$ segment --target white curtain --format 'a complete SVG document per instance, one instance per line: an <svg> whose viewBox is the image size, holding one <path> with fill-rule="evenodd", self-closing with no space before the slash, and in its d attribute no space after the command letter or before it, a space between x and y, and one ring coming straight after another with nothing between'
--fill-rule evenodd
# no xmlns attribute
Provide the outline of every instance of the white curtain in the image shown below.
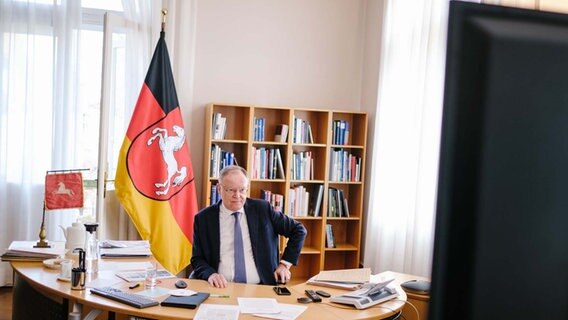
<svg viewBox="0 0 568 320"><path fill-rule="evenodd" d="M81 140L84 120L76 109L82 96L81 90L100 90L100 88L79 88L81 72L88 65L101 62L80 60L82 14L80 1L70 0L46 1L0 0L0 131L0 252L15 240L38 240L42 215L45 175L47 170L79 168L86 162L78 146L87 143L95 148L99 141L86 141ZM176 0L123 0L123 4L126 21L125 29L129 39L126 44L125 57L124 98L121 118L125 123L112 123L111 138L122 140L146 73L150 58L159 36L162 7L169 8L166 31L175 29L173 12L178 7L184 7ZM61 212L46 211L47 241L64 241L64 236L58 225L69 226L79 214L78 210L61 210ZM115 216L113 237L132 237L128 233L129 224L118 211L120 207L110 196L105 207L115 210L110 216ZM12 282L12 271L7 262L0 262L0 287ZM172 47L176 32L167 32L168 46ZM182 12L174 16L183 16Z"/></svg>
<svg viewBox="0 0 568 320"><path fill-rule="evenodd" d="M364 265L372 268L374 274L387 270L425 276L430 276L433 246L438 160L442 109L448 0L415 0L409 1L387 0L385 4L378 97L372 163L369 182L370 194L366 219L366 236L364 240Z"/></svg>
<svg viewBox="0 0 568 320"><path fill-rule="evenodd" d="M78 155L76 151L78 115L75 111L77 102L78 64L77 55L80 39L78 30L81 23L80 1L59 1L58 5L42 4L34 2L2 0L0 10L0 67L2 71L0 81L0 248L7 248L12 240L38 240L42 215L45 175L47 170L77 168ZM46 212L48 240L61 239L62 235L57 225L69 225L78 212ZM0 264L0 286L10 282L12 274L8 264L4 262Z"/></svg>

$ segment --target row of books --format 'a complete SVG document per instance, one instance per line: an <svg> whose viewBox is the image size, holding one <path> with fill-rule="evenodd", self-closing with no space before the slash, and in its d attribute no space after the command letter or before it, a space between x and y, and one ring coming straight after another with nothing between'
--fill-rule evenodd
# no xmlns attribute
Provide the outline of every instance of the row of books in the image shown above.
<svg viewBox="0 0 568 320"><path fill-rule="evenodd" d="M267 148L263 147L259 148L253 147L252 151L253 153L253 162L251 168L251 175L252 179L284 179L285 175L283 163L281 153L279 148Z"/></svg>
<svg viewBox="0 0 568 320"><path fill-rule="evenodd" d="M361 181L361 171L362 161L361 157L356 156L343 149L333 149L331 153L330 170L330 181L352 182L356 182Z"/></svg>
<svg viewBox="0 0 568 320"><path fill-rule="evenodd" d="M291 178L293 180L314 180L314 162L313 153L310 151L302 151L297 153L293 153L292 157Z"/></svg>
<svg viewBox="0 0 568 320"><path fill-rule="evenodd" d="M219 175L220 170L227 166L232 165L238 165L238 162L233 152L223 150L218 144L214 144L211 146L210 167L210 177L216 178L220 176Z"/></svg>
<svg viewBox="0 0 568 320"><path fill-rule="evenodd" d="M295 217L303 217L308 216L310 199L310 194L304 186L296 186L296 187L289 189L288 196L288 215Z"/></svg>
<svg viewBox="0 0 568 320"><path fill-rule="evenodd" d="M348 201L344 194L343 190L329 187L328 192L328 200L327 217L350 217L349 210Z"/></svg>
<svg viewBox="0 0 568 320"><path fill-rule="evenodd" d="M284 198L285 197L281 194L273 193L272 191L268 190L261 189L260 192L260 198L265 200L269 202L271 204L275 211L283 212Z"/></svg>
<svg viewBox="0 0 568 320"><path fill-rule="evenodd" d="M293 129L292 142L301 144L308 143L314 143L314 140L310 124L306 121L300 118L294 117L293 124Z"/></svg>
<svg viewBox="0 0 568 320"><path fill-rule="evenodd" d="M266 119L264 118L258 118L254 117L253 122L254 122L253 137L253 141L265 141L265 131Z"/></svg>
<svg viewBox="0 0 568 320"><path fill-rule="evenodd" d="M335 120L333 121L332 136L332 144L339 145L346 145L348 144L349 134L349 122L344 120Z"/></svg>
<svg viewBox="0 0 568 320"><path fill-rule="evenodd" d="M211 133L212 139L223 139L225 138L226 130L226 118L221 115L223 114L219 113L214 113L212 127L212 131Z"/></svg>
<svg viewBox="0 0 568 320"><path fill-rule="evenodd" d="M215 204L221 200L220 194L218 192L217 188L217 184L212 184L211 187L210 203L208 204L212 205Z"/></svg>
<svg viewBox="0 0 568 320"><path fill-rule="evenodd" d="M288 197L288 201L287 214L296 217L303 217L310 216L317 217L320 215L324 185L318 185L316 193L315 191L310 198L310 192L303 186L297 186L289 190ZM327 217L348 217L350 216L348 199L346 198L343 189L331 188L328 189L328 198Z"/></svg>

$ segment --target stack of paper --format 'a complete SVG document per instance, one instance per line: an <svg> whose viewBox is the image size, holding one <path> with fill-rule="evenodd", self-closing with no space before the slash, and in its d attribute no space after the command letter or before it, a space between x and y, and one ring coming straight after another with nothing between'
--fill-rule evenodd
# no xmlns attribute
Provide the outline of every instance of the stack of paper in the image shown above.
<svg viewBox="0 0 568 320"><path fill-rule="evenodd" d="M148 240L132 241L107 240L100 243L100 248L101 258L119 258L140 257L144 257L151 256L150 246Z"/></svg>
<svg viewBox="0 0 568 320"><path fill-rule="evenodd" d="M371 277L371 268L361 268L359 269L346 269L336 270L322 271L317 275L311 278L306 282L309 284L337 288L353 290L359 289L363 284L368 283Z"/></svg>
<svg viewBox="0 0 568 320"><path fill-rule="evenodd" d="M42 261L48 259L56 258L65 254L64 242L54 242L50 243L51 248L34 248L36 241L13 241L10 245L8 249L1 257L1 261Z"/></svg>

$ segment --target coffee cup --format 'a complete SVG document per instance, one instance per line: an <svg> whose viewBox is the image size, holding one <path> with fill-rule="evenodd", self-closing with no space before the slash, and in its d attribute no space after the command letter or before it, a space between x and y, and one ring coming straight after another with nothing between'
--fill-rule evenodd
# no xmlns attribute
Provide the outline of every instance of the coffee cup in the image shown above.
<svg viewBox="0 0 568 320"><path fill-rule="evenodd" d="M64 279L71 279L72 271L73 261L69 259L65 259L60 262L60 268L61 266L59 278Z"/></svg>

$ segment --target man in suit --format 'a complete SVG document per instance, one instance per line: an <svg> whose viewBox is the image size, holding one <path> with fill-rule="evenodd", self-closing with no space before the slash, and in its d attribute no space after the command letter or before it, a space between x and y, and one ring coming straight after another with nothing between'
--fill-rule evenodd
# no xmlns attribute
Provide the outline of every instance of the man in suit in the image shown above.
<svg viewBox="0 0 568 320"><path fill-rule="evenodd" d="M291 277L290 266L297 264L306 235L306 229L302 224L274 209L267 201L258 199L246 199L249 183L245 169L238 166L228 166L221 170L217 189L221 197L221 202L201 210L195 217L194 225L193 248L191 262L193 269L192 278L207 280L213 287L224 288L228 281L275 285L278 281L286 283ZM288 242L280 260L279 259L279 235L287 237ZM238 252L244 252L243 258L237 256ZM242 234L242 244L239 237L234 236Z"/></svg>

